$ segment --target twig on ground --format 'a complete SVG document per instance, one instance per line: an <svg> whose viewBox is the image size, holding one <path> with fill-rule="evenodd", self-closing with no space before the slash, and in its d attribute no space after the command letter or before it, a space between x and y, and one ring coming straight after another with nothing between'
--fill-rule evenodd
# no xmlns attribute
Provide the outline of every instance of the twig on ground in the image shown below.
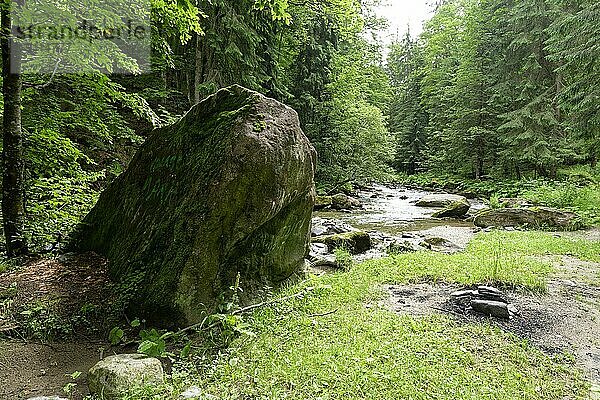
<svg viewBox="0 0 600 400"><path fill-rule="evenodd" d="M338 312L339 309L336 309L328 312L317 314L313 314L309 315L310 318L321 317L322 317L326 316L331 315Z"/></svg>
<svg viewBox="0 0 600 400"><path fill-rule="evenodd" d="M242 314L247 313L256 309L268 306L297 298L301 298L307 294L315 290L315 287L307 287L300 292L293 295L267 301L252 305L233 311L230 315L238 315ZM221 322L217 322L205 327L204 325L209 317L205 317L202 322L189 326L178 331L176 334L184 333L192 330L201 331L205 331L213 328L219 325Z"/></svg>

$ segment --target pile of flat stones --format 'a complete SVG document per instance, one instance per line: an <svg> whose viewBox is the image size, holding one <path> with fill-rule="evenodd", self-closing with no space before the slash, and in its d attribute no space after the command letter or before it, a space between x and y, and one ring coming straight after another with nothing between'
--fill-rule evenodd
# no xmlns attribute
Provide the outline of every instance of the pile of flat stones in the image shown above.
<svg viewBox="0 0 600 400"><path fill-rule="evenodd" d="M461 307L465 311L471 311L481 314L501 319L510 319L519 314L515 305L510 303L506 296L499 289L488 286L478 286L478 288L473 290L463 290L454 292L450 296L453 302Z"/></svg>

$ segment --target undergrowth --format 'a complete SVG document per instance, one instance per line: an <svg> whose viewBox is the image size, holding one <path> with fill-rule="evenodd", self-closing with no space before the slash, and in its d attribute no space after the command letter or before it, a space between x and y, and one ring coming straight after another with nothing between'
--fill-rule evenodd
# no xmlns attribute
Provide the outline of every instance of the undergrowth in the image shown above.
<svg viewBox="0 0 600 400"><path fill-rule="evenodd" d="M510 179L496 179L476 180L441 174L426 173L409 176L401 175L396 178L398 183L434 189L442 189L489 199L492 208L499 207L498 200L502 198L512 198L521 197L537 205L546 206L575 211L582 219L583 225L600 225L600 169L587 166L576 166L560 170L555 180L536 178L525 178L520 180Z"/></svg>

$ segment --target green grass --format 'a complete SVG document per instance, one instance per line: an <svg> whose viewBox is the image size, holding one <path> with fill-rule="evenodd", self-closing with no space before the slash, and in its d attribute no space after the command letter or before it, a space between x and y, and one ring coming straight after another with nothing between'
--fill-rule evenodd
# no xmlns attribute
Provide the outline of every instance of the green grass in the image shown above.
<svg viewBox="0 0 600 400"><path fill-rule="evenodd" d="M568 356L548 357L525 342L486 323L460 323L447 316L414 317L397 315L379 304L385 295L381 284L426 281L458 282L466 285L491 281L532 290L544 290L547 277L552 273L551 264L532 257L549 254L573 254L585 259L596 260L600 259L600 243L554 237L548 234L532 232L497 232L478 236L464 254L446 255L427 252L392 257L356 265L349 272L316 277L283 290L277 296L291 295L311 286L316 288L305 297L258 310L246 319L255 335L238 338L229 349L199 371L198 375L186 374L156 398L175 398L183 384L193 382L219 399L542 399L584 398L590 390Z"/></svg>

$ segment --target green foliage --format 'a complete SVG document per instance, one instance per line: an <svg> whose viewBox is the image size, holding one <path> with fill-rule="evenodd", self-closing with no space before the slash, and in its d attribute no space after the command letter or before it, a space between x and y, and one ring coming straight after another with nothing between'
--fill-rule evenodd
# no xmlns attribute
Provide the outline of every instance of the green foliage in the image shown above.
<svg viewBox="0 0 600 400"><path fill-rule="evenodd" d="M73 325L71 321L58 314L55 308L55 302L49 301L41 301L28 305L26 309L21 311L19 315L20 324L23 329L26 336L45 341L49 341L70 336L73 332Z"/></svg>
<svg viewBox="0 0 600 400"><path fill-rule="evenodd" d="M140 335L141 341L138 347L138 353L144 354L150 357L165 357L171 354L166 351L166 340L174 334L170 332L161 333L155 329L151 329L149 330L141 330Z"/></svg>
<svg viewBox="0 0 600 400"><path fill-rule="evenodd" d="M347 271L351 270L354 265L354 260L352 254L346 248L342 247L337 247L339 248L334 249L334 253L337 265L343 270Z"/></svg>
<svg viewBox="0 0 600 400"><path fill-rule="evenodd" d="M108 339L112 345L116 345L120 343L124 336L124 332L121 328L117 327L114 327L109 333Z"/></svg>
<svg viewBox="0 0 600 400"><path fill-rule="evenodd" d="M600 185L581 187L569 182L564 182L560 183L545 183L523 193L523 197L537 204L541 204L553 207L574 210L583 218L584 225L589 225L600 224Z"/></svg>
<svg viewBox="0 0 600 400"><path fill-rule="evenodd" d="M598 158L598 106L595 100L599 87L595 83L600 28L596 22L600 7L593 1L522 0L517 2L502 0L453 0L442 2L418 39L407 38L393 45L387 66L395 89L395 97L389 112L390 129L395 132L397 145L395 167L410 174L426 171L441 173L451 170L455 176L475 178L497 177L508 178L556 178L558 168L576 163L595 163Z"/></svg>

